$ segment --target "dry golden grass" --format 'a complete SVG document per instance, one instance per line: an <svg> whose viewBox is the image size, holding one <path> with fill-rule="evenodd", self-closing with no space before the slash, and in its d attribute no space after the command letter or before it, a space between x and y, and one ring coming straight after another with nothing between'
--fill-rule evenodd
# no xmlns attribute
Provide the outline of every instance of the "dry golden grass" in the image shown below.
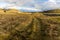
<svg viewBox="0 0 60 40"><path fill-rule="evenodd" d="M6 11L1 9L0 12L0 40L60 40L59 36L60 38L60 33L59 35L60 31L60 16L50 16L44 15L44 12L28 13L29 12L21 12L17 10L12 10L14 9L10 10L6 10Z"/></svg>

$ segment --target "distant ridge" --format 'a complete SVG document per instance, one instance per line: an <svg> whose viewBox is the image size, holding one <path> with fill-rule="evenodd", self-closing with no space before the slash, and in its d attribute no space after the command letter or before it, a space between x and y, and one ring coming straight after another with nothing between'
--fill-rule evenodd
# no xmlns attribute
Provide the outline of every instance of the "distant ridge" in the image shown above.
<svg viewBox="0 0 60 40"><path fill-rule="evenodd" d="M51 16L60 16L60 9L53 9L55 10L50 10L42 12L44 13L44 15Z"/></svg>
<svg viewBox="0 0 60 40"><path fill-rule="evenodd" d="M5 12L12 13L20 13L20 11L15 9L1 9L0 7L0 13L5 13L3 12L7 13Z"/></svg>
<svg viewBox="0 0 60 40"><path fill-rule="evenodd" d="M0 7L0 12L22 12L22 11L15 9L1 9ZM53 10L49 10L41 12L37 12L40 13L60 13L60 9L55 9ZM38 13L36 12L27 12L30 13Z"/></svg>
<svg viewBox="0 0 60 40"><path fill-rule="evenodd" d="M53 10L49 10L43 12L45 13L60 13L60 9L55 9Z"/></svg>

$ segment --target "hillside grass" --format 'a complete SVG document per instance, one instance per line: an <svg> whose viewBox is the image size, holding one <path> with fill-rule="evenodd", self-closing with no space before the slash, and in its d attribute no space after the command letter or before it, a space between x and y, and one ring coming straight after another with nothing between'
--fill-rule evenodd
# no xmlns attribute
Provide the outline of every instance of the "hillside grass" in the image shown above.
<svg viewBox="0 0 60 40"><path fill-rule="evenodd" d="M1 9L0 12L0 40L60 40L59 38L60 36L59 32L60 34L60 16L50 16L44 15L44 12L28 13L29 12L21 12L17 10L5 10L5 11ZM55 35L54 33L55 31ZM58 37L57 38L57 36L58 36ZM53 37L54 37L54 38L53 39Z"/></svg>

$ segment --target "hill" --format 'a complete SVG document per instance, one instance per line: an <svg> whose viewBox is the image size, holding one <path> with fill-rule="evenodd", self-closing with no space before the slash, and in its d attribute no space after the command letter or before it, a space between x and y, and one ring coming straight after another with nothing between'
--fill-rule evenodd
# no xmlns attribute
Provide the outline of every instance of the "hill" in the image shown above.
<svg viewBox="0 0 60 40"><path fill-rule="evenodd" d="M60 40L60 33L59 35L60 31L60 16L50 16L44 15L44 12L38 12L34 13L30 12L32 13L25 12L21 12L17 10L13 9L8 10L0 9L0 40Z"/></svg>

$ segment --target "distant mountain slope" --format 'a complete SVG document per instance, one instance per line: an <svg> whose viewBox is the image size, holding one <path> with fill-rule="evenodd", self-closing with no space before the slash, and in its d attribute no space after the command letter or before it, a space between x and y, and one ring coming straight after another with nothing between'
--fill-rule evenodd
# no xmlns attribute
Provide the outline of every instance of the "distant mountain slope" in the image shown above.
<svg viewBox="0 0 60 40"><path fill-rule="evenodd" d="M55 9L53 10L49 10L43 12L47 13L60 13L60 9Z"/></svg>

